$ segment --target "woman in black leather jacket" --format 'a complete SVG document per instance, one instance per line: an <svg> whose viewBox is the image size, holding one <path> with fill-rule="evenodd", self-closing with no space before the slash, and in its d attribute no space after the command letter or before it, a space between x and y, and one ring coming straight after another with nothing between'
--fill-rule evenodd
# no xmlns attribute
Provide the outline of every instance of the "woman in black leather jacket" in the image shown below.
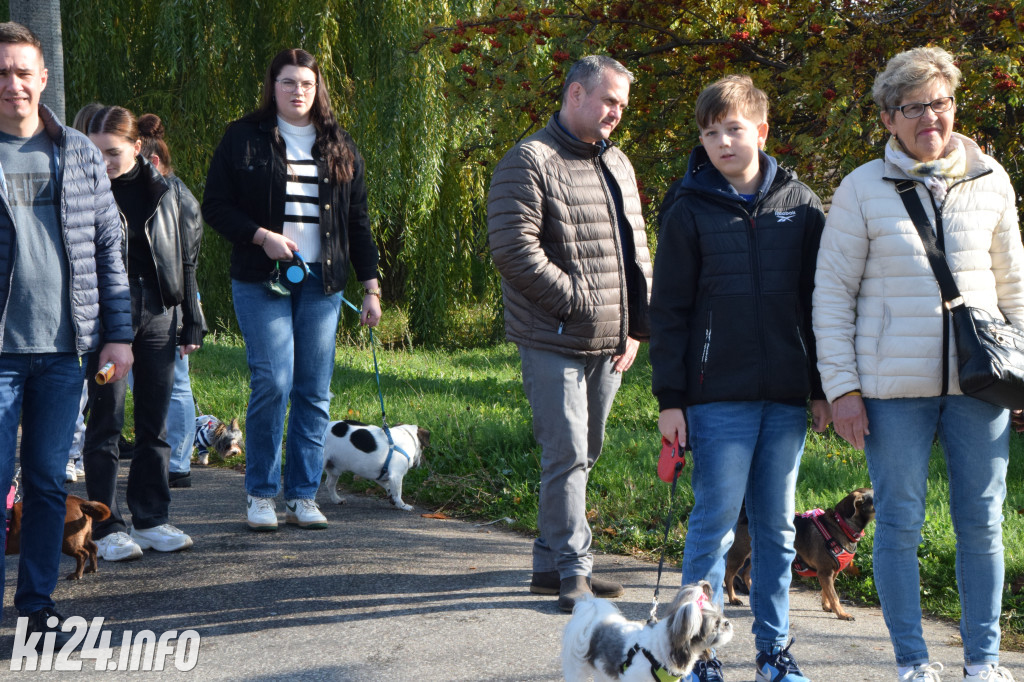
<svg viewBox="0 0 1024 682"><path fill-rule="evenodd" d="M130 534L117 508L118 439L124 422L125 380L101 385L90 379L91 407L84 452L88 498L108 504L112 513L108 520L94 524L93 535L103 560L124 560L142 557L142 550L174 551L191 547L192 538L168 523L169 502L168 465L170 454L165 425L172 388L177 330L177 305L181 311L181 353L189 354L202 344L201 314L196 294L194 239L201 231L199 208L190 194L179 192L140 154L141 142L135 118L127 109L117 106L101 108L88 123L89 138L102 152L124 229L123 250L131 295L133 330L135 447L129 473L126 500L133 519ZM98 368L90 366L89 377L94 376Z"/></svg>
<svg viewBox="0 0 1024 682"><path fill-rule="evenodd" d="M340 128L331 110L329 93L316 60L302 49L279 51L266 71L260 108L229 125L210 163L202 211L208 224L232 242L231 271L233 303L246 346L251 391L246 420L246 464L247 524L254 530L269 531L278 528L275 499L283 489L287 521L308 529L325 528L328 522L313 501L322 475L324 434L329 420L330 390L341 296L351 267L365 288L360 322L373 326L379 322L378 254L369 223L363 160L348 134ZM310 275L288 291L279 288L286 264L296 253L309 265ZM282 487L281 445L289 403L287 438Z"/></svg>

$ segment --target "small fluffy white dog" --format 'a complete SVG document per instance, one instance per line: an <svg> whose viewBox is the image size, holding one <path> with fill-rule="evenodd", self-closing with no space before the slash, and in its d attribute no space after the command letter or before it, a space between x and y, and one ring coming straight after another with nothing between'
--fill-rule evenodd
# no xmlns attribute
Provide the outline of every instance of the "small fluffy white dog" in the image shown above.
<svg viewBox="0 0 1024 682"><path fill-rule="evenodd" d="M338 505L345 501L337 492L336 487L339 476L345 472L351 472L363 478L375 481L387 491L393 504L403 510L412 512L413 508L402 500L402 483L407 472L421 464L423 449L429 446L429 431L414 425L396 425L389 428L396 448L392 450L384 430L380 427L349 420L330 422L325 435L324 454L324 470L326 487L331 500Z"/></svg>
<svg viewBox="0 0 1024 682"><path fill-rule="evenodd" d="M598 682L648 682L664 671L667 677L679 678L688 676L701 655L709 649L724 645L731 640L733 633L731 624L711 601L711 585L702 581L696 584L682 587L668 609L669 615L663 620L650 624L626 620L616 606L607 600L591 598L578 601L563 636L562 660L564 679L568 682L584 682L592 677Z"/></svg>

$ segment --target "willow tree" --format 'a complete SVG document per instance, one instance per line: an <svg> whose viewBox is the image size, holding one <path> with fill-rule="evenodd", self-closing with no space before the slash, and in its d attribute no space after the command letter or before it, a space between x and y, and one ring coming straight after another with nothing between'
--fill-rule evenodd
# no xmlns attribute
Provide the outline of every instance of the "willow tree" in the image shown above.
<svg viewBox="0 0 1024 682"><path fill-rule="evenodd" d="M481 266L457 253L460 226L448 226L440 216L480 189L448 170L453 152L464 146L443 93L449 53L425 56L410 49L427 23L471 8L459 0L381 0L371 3L348 0L222 0L213 4L207 0L104 0L63 0L68 76L68 101L72 111L90 101L125 105L137 113L154 112L163 118L177 172L200 198L210 157L227 123L256 108L265 67L278 49L301 46L317 56L333 96L333 105L342 125L350 130L366 161L371 216L383 257L385 294L390 303L407 303L413 311L414 334L427 340L440 336L451 307ZM227 272L228 244L208 229L198 272L207 316L220 328L235 328Z"/></svg>

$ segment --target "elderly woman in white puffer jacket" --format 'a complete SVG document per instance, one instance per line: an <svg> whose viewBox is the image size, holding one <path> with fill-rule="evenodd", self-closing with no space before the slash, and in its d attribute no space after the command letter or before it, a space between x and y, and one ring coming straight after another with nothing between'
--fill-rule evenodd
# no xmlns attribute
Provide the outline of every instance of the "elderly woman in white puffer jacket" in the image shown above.
<svg viewBox="0 0 1024 682"><path fill-rule="evenodd" d="M841 182L828 215L819 252L813 303L813 323L823 387L832 405L835 431L855 447L864 449L874 490L877 515L874 549L875 580L902 681L937 682L943 664L930 661L922 632L917 549L921 541L929 461L934 435L939 435L950 481L950 509L957 540L956 572L962 609L961 624L964 652L964 680L1012 681L1011 673L998 665L1003 578L1002 507L1005 496L1010 415L1008 411L960 393L951 324L921 240L894 185L898 181L912 179L966 303L1004 317L1015 326L1024 328L1024 256L1012 186L1006 171L970 139L953 132L959 70L948 53L938 48L918 48L896 55L876 79L872 93L890 136L883 156L856 169Z"/></svg>

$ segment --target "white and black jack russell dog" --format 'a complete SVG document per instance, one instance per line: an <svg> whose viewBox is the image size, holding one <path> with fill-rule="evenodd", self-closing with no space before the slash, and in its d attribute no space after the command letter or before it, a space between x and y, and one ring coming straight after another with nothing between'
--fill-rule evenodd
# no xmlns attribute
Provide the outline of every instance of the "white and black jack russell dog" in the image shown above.
<svg viewBox="0 0 1024 682"><path fill-rule="evenodd" d="M324 469L326 489L332 501L341 505L344 501L335 488L339 477L343 472L350 472L369 480L373 480L386 489L393 504L400 509L410 511L414 508L402 500L402 486L404 477L409 470L421 464L423 450L430 445L430 432L415 425L400 424L390 427L391 443L383 428L349 420L330 422L325 435L324 452Z"/></svg>

